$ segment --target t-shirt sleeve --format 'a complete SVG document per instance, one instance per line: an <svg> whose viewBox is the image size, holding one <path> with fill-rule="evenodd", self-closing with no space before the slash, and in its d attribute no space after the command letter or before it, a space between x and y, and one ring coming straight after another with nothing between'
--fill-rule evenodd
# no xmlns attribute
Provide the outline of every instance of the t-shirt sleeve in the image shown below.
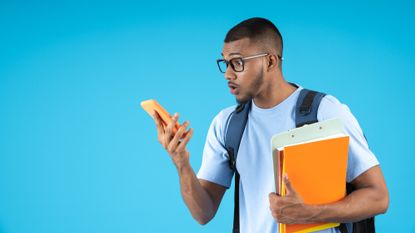
<svg viewBox="0 0 415 233"><path fill-rule="evenodd" d="M358 176L372 167L378 165L379 163L373 152L369 149L368 144L363 133L359 124L347 106L341 103L334 97L330 95L326 95L322 100L319 108L317 117L319 121L335 118L341 119L344 125L344 128L346 132L350 137L347 173L346 178L347 182L351 182Z"/></svg>
<svg viewBox="0 0 415 233"><path fill-rule="evenodd" d="M228 108L224 110L217 115L212 122L208 131L203 153L202 163L197 176L200 179L206 180L229 188L231 184L233 173L229 166L229 161L227 152L225 148L224 137L227 120L233 109Z"/></svg>

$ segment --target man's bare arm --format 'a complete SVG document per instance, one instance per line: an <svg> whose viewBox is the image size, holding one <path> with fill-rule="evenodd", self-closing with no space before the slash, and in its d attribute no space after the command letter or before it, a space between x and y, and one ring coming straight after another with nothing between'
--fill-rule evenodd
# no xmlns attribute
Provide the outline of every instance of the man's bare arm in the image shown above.
<svg viewBox="0 0 415 233"><path fill-rule="evenodd" d="M194 219L199 223L203 225L209 222L215 215L217 211L223 196L226 190L226 188L217 184L204 180L197 178L193 170L190 165L186 165L178 170L180 181L180 187L182 196L186 204Z"/></svg>
<svg viewBox="0 0 415 233"><path fill-rule="evenodd" d="M356 190L340 201L331 204L321 205L309 205L305 204L292 186L288 178L284 179L287 187L288 193L285 197L280 197L272 193L269 195L270 203L270 207L273 217L278 221L282 223L301 223L324 222L355 222L378 214L385 213L388 207L389 201L389 197L388 192L381 170L379 166L374 166L356 178L352 183Z"/></svg>
<svg viewBox="0 0 415 233"><path fill-rule="evenodd" d="M175 114L172 119L164 129L161 119L159 115L155 112L154 117L158 132L158 140L167 151L177 169L180 181L180 187L182 196L186 204L194 219L201 224L207 224L215 215L226 189L225 187L208 181L198 179L195 174L189 162L190 155L186 147L186 146L193 134L193 129L185 130L189 125L188 121L184 122L174 136L173 129L178 119L178 114Z"/></svg>
<svg viewBox="0 0 415 233"><path fill-rule="evenodd" d="M381 171L380 166L375 166L365 172L352 181L352 184L356 190L347 196L341 201L330 205L322 205L317 209L317 213L312 221L314 220L320 222L354 222L380 214L384 213L387 211L389 203L389 197L387 188Z"/></svg>

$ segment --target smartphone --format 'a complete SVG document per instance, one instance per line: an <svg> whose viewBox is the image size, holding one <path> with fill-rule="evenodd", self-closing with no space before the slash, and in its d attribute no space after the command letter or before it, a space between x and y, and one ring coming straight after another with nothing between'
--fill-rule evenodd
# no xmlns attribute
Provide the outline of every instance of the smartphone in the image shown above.
<svg viewBox="0 0 415 233"><path fill-rule="evenodd" d="M171 121L172 117L156 100L150 99L151 100L146 100L141 102L141 105L144 110L153 118L154 118L153 115L155 111L159 114L160 118L161 118L163 127L166 127L169 122ZM174 128L173 129L173 134L176 134L178 129L179 129L180 125L177 121L176 124Z"/></svg>

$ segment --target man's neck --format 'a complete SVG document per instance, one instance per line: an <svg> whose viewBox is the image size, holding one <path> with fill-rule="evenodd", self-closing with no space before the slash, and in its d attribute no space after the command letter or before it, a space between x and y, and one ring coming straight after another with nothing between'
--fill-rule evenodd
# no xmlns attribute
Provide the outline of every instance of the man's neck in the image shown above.
<svg viewBox="0 0 415 233"><path fill-rule="evenodd" d="M268 109L266 108L271 108L279 104L289 97L297 88L286 82L282 77L279 82L274 82L269 85L267 89L263 91L258 96L254 98L255 105L261 108Z"/></svg>

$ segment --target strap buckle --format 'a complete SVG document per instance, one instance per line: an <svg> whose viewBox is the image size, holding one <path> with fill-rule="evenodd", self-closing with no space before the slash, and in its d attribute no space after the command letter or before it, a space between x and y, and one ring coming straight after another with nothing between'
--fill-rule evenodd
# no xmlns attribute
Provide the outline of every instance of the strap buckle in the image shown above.
<svg viewBox="0 0 415 233"><path fill-rule="evenodd" d="M229 168L234 171L236 171L236 162L234 154L234 152L233 148L228 148L229 162Z"/></svg>
<svg viewBox="0 0 415 233"><path fill-rule="evenodd" d="M300 106L299 111L300 114L304 115L308 115L311 111L311 107L305 106Z"/></svg>

